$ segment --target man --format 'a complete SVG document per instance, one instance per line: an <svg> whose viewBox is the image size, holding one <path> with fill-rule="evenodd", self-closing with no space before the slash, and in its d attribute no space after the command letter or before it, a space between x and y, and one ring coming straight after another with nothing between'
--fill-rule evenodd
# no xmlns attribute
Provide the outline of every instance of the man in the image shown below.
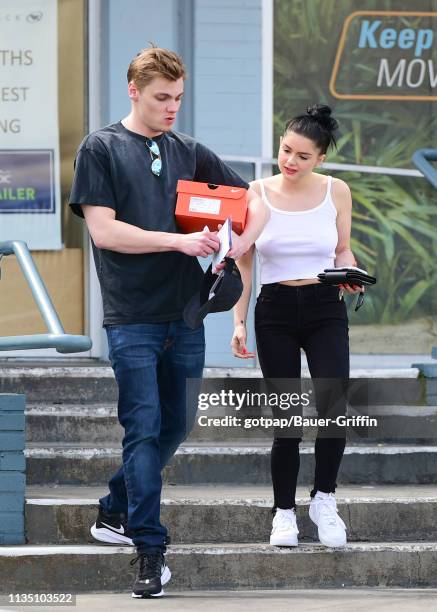
<svg viewBox="0 0 437 612"><path fill-rule="evenodd" d="M182 179L244 187L250 187L211 151L190 137L171 131L183 97L185 67L177 53L151 46L133 58L127 74L131 111L123 120L88 135L80 145L75 162L75 173L70 202L73 212L85 218L92 240L93 251L103 299L104 325L108 337L109 355L119 390L118 418L125 431L123 442L123 465L109 482L109 494L100 499L99 515L91 531L96 540L112 543L132 543L137 547L138 574L133 587L132 597L156 597L163 594L162 587L171 577L163 556L168 542L166 529L160 522L161 471L193 426L196 407L186 404L186 378L201 378L204 362L204 328L190 330L182 319L184 306L199 288L203 273L196 256L206 257L219 250L217 232L204 231L184 235L179 233L174 216L177 180ZM236 240L229 256L237 258L247 250L260 233L265 217L263 205L254 191L248 190L248 218L245 232Z"/></svg>

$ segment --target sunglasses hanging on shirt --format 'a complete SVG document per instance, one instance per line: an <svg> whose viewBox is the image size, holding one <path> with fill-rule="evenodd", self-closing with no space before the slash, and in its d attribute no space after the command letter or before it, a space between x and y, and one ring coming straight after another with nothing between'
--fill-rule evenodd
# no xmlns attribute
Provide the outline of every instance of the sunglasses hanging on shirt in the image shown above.
<svg viewBox="0 0 437 612"><path fill-rule="evenodd" d="M156 176L160 176L162 169L162 162L161 157L160 150L157 143L153 140L147 137L145 140L146 147L148 148L152 162L150 168L152 173Z"/></svg>

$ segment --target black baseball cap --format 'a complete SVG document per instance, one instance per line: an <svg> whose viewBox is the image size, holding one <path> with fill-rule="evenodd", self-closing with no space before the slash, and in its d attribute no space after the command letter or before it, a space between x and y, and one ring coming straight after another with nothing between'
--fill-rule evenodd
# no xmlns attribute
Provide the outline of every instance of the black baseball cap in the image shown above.
<svg viewBox="0 0 437 612"><path fill-rule="evenodd" d="M234 259L232 258L225 258L225 267L217 274L212 274L212 265L210 265L204 275L200 290L190 300L184 309L183 316L186 323L191 329L195 329L201 326L203 320L208 313L227 311L231 309L238 301L243 291L243 285L240 273Z"/></svg>

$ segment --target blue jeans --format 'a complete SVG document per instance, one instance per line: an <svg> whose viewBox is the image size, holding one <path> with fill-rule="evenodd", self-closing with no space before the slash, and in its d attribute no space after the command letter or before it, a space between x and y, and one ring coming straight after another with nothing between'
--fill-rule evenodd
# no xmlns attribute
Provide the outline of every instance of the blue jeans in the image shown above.
<svg viewBox="0 0 437 612"><path fill-rule="evenodd" d="M124 513L128 518L128 526L138 551L165 550L164 541L167 531L160 521L161 471L193 427L197 408L196 401L187 401L187 378L201 378L204 365L205 349L204 330L203 326L195 330L188 328L183 320L165 323L115 325L106 327L109 347L109 355L119 390L118 418L125 431L123 442L123 465L109 481L110 494L98 500L104 511L110 513Z"/></svg>

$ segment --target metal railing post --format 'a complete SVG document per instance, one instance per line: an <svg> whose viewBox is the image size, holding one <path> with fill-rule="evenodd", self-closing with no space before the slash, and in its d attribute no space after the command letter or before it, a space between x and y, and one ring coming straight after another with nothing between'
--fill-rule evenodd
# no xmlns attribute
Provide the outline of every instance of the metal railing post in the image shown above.
<svg viewBox="0 0 437 612"><path fill-rule="evenodd" d="M32 292L34 299L48 330L49 334L41 334L0 337L0 351L11 350L21 350L39 348L55 348L59 353L81 352L88 351L92 345L91 340L87 336L66 334L42 279L35 265L26 243L22 241L0 242L0 258L4 255L15 255L25 278Z"/></svg>
<svg viewBox="0 0 437 612"><path fill-rule="evenodd" d="M437 169L432 166L430 162L437 162L437 149L419 149L413 154L412 159L413 162L416 166L422 173L426 177L433 187L437 189Z"/></svg>

